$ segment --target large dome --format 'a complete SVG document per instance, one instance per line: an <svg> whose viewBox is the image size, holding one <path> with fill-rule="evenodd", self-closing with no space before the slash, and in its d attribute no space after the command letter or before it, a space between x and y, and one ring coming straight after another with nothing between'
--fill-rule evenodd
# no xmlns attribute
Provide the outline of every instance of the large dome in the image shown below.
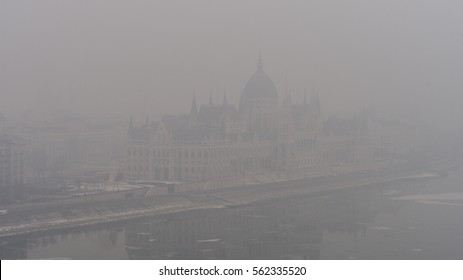
<svg viewBox="0 0 463 280"><path fill-rule="evenodd" d="M276 88L273 82L269 76L263 71L262 63L260 57L257 66L257 70L251 77L246 84L243 90L240 100L240 108L247 107L251 104L265 104L278 102L278 93Z"/></svg>

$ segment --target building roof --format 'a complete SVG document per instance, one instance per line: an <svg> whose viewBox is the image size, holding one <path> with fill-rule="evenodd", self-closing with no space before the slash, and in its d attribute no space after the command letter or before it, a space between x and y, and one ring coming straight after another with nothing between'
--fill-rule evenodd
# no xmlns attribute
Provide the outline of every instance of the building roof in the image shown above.
<svg viewBox="0 0 463 280"><path fill-rule="evenodd" d="M200 121L213 121L222 120L226 117L228 116L232 116L236 114L236 110L234 106L232 105L212 105L208 104L206 105L202 105L198 113L198 117Z"/></svg>
<svg viewBox="0 0 463 280"><path fill-rule="evenodd" d="M323 133L326 135L350 135L353 133L361 131L365 131L367 127L364 119L352 117L343 119L335 117L332 117L325 121L324 120L323 129Z"/></svg>
<svg viewBox="0 0 463 280"><path fill-rule="evenodd" d="M173 140L180 142L200 142L206 138L213 138L217 140L224 139L225 137L225 133L222 128L202 127L197 127L193 128L180 128L172 130Z"/></svg>
<svg viewBox="0 0 463 280"><path fill-rule="evenodd" d="M263 70L262 62L259 55L259 62L258 60L257 70L251 77L247 82L244 88L240 98L240 110L245 109L242 107L247 107L249 103L271 103L278 99L278 92L272 80Z"/></svg>

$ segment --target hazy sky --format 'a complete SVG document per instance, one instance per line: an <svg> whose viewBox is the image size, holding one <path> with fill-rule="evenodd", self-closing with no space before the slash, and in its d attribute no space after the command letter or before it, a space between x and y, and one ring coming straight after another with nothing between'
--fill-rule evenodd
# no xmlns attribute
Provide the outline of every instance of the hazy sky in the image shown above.
<svg viewBox="0 0 463 280"><path fill-rule="evenodd" d="M295 101L301 101L304 89L311 90L314 80L319 87L324 113L345 113L362 107L373 106L379 110L401 115L416 115L421 118L461 124L462 116L459 112L463 104L463 22L462 18L463 1L408 0L292 1L236 0L232 1L206 0L187 1L165 0L127 1L1 0L0 8L0 110L8 114L54 110L58 107L89 115L146 115L156 118L165 113L180 113L189 109L193 88L197 91L198 103L207 102L210 90L220 101L225 87L229 101L237 104L240 92L251 74L255 71L258 49L262 49L265 71L272 77L282 97L285 75Z"/></svg>

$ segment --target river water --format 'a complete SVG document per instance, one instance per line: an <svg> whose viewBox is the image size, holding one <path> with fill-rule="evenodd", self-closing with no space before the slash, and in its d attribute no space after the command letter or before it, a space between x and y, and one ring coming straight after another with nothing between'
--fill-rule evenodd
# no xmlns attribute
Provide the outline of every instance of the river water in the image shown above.
<svg viewBox="0 0 463 280"><path fill-rule="evenodd" d="M0 259L7 259L291 259L463 259L463 169L452 171L446 178L395 184L380 187L358 188L334 192L328 195L301 197L258 204L239 208L214 210L161 216L145 219L44 235L12 238L0 241Z"/></svg>

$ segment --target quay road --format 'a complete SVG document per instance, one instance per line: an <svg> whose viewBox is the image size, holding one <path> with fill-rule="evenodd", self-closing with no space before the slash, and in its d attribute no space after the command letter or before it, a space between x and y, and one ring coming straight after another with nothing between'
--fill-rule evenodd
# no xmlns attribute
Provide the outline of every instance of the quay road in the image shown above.
<svg viewBox="0 0 463 280"><path fill-rule="evenodd" d="M398 165L375 171L351 173L337 176L322 177L292 181L284 181L258 185L247 185L213 190L155 196L144 198L131 198L94 202L86 202L68 205L55 200L50 203L19 203L6 206L8 214L0 216L0 237L28 234L54 230L63 230L78 227L125 220L163 214L176 213L186 211L219 209L229 207L233 208L260 202L267 202L272 200L307 195L323 195L330 192L348 188L365 186L381 185L402 180L408 180L415 176L417 180L438 177L437 173L433 175L429 172L439 172L461 164L459 158L453 160L435 161L431 164ZM429 176L421 177L425 171Z"/></svg>

